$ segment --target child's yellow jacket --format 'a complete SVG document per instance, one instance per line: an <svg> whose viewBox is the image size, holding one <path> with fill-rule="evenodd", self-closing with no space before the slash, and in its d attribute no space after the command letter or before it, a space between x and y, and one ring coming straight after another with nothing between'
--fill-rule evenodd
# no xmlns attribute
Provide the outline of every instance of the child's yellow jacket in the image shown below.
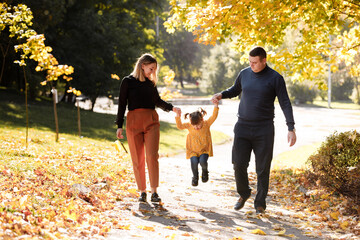
<svg viewBox="0 0 360 240"><path fill-rule="evenodd" d="M176 117L176 124L178 129L187 129L189 132L187 136L186 145L186 158L188 159L194 156L198 157L203 154L208 154L209 156L213 156L213 151L210 127L216 119L218 115L219 108L215 105L212 116L208 120L204 120L202 128L196 131L193 126L189 123L181 123L181 117Z"/></svg>

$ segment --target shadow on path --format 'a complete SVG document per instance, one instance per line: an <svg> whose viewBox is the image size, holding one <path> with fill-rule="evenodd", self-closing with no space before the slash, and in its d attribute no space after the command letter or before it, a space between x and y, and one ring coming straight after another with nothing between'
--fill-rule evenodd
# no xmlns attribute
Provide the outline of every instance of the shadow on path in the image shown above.
<svg viewBox="0 0 360 240"><path fill-rule="evenodd" d="M206 183L199 181L199 186L191 187L191 180L192 174L189 161L185 159L184 153L176 156L160 159L160 182L159 194L163 201L162 205L150 203L138 203L137 198L123 199L128 204L127 213L122 224L130 226L128 230L111 231L107 239L214 239L244 239L248 240L257 239L275 239L279 240L296 238L300 240L315 239L323 239L312 236L300 229L297 220L291 221L288 212L269 199L266 214L262 215L256 215L253 206L254 193L246 203L244 208L237 212L232 208L238 197L235 188L232 166L220 157L211 158L209 162L210 180ZM255 189L255 180L253 174L250 180L253 189ZM267 235L260 235L253 232L262 232ZM225 146L214 146L216 148Z"/></svg>

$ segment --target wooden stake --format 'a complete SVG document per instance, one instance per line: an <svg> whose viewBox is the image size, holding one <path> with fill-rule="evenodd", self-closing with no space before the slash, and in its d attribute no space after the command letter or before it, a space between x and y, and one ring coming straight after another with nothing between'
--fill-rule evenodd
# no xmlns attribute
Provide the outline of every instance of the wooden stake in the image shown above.
<svg viewBox="0 0 360 240"><path fill-rule="evenodd" d="M56 106L57 102L57 92L54 86L52 89L53 96L54 112L55 122L56 132L55 141L58 142L58 141L59 136L58 138L59 133L58 122L57 110Z"/></svg>
<svg viewBox="0 0 360 240"><path fill-rule="evenodd" d="M26 117L26 150L28 147L28 124L29 126L28 121L29 123L28 116L28 110L27 93L27 81L25 69L25 66L23 66L24 77L25 83L25 101Z"/></svg>
<svg viewBox="0 0 360 240"><path fill-rule="evenodd" d="M77 96L76 98L77 106L78 120L78 132L80 138L81 136L81 124L80 113L79 100Z"/></svg>

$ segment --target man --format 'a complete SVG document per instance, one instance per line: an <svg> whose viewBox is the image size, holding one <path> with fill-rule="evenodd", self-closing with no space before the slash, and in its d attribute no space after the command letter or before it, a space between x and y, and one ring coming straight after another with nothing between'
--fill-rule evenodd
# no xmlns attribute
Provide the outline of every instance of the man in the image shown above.
<svg viewBox="0 0 360 240"><path fill-rule="evenodd" d="M220 93L215 94L212 98L212 103L217 103L222 99L235 97L240 95L240 102L238 110L238 120L234 128L234 137L232 153L232 161L234 168L237 192L241 195L234 208L236 210L241 209L251 194L251 189L249 185L247 169L250 161L251 151L254 151L255 156L257 179L257 192L254 204L257 213L264 213L266 208L266 197L268 192L269 184L270 168L273 154L274 136L274 103L276 96L283 112L285 116L288 129L288 141L290 146L294 145L296 141L293 112L291 103L289 99L284 79L280 74L268 66L266 60L266 51L261 47L255 47L250 51L249 56L250 67L243 69L236 78L234 85Z"/></svg>

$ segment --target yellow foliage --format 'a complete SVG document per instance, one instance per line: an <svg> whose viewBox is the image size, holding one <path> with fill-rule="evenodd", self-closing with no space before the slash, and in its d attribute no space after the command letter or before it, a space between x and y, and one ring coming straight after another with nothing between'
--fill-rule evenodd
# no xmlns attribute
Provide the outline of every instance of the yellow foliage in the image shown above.
<svg viewBox="0 0 360 240"><path fill-rule="evenodd" d="M69 75L73 73L74 69L72 66L64 65L60 65L54 56L49 52L52 52L52 48L45 45L45 36L42 34L37 34L34 30L29 28L32 24L33 15L30 9L26 5L22 4L15 6L9 6L5 3L2 3L1 7L2 11L0 11L0 31L4 30L7 25L9 28L9 37L15 37L18 39L26 39L26 42L15 46L15 51L21 51L21 59L14 62L17 63L21 66L26 66L25 59L32 59L39 63L35 68L36 71L47 71L46 80L49 81L55 81L62 75ZM45 85L46 81L42 81L41 85ZM67 80L72 80L68 78Z"/></svg>
<svg viewBox="0 0 360 240"><path fill-rule="evenodd" d="M164 82L166 86L170 86L173 81L175 77L175 72L172 70L170 70L167 74L163 79L164 79Z"/></svg>
<svg viewBox="0 0 360 240"><path fill-rule="evenodd" d="M120 80L120 77L116 74L111 74L111 78L118 80Z"/></svg>
<svg viewBox="0 0 360 240"><path fill-rule="evenodd" d="M274 68L292 77L299 73L302 77L292 78L301 81L305 79L315 81L319 86L325 83L326 66L332 63L332 71L338 70L335 64L339 61L345 61L348 66L352 65L355 61L355 57L360 51L360 26L356 24L347 25L346 23L360 23L360 5L352 3L352 1L333 0L313 1L249 0L238 1L234 0L209 0L207 1L170 1L171 9L170 16L164 24L168 32L173 32L182 25L189 31L193 32L196 41L206 44L213 44L233 38L239 52L247 56L247 52L254 46L260 45L275 52L271 59ZM289 46L283 43L288 30L293 30L298 35ZM349 31L342 31L344 26L348 26Z"/></svg>
<svg viewBox="0 0 360 240"><path fill-rule="evenodd" d="M172 83L175 77L175 72L172 70L170 70L166 75L163 79L166 86L162 91L160 94L160 97L164 100L166 101L173 98L181 96L180 92L178 91L173 91L167 88L172 84Z"/></svg>

